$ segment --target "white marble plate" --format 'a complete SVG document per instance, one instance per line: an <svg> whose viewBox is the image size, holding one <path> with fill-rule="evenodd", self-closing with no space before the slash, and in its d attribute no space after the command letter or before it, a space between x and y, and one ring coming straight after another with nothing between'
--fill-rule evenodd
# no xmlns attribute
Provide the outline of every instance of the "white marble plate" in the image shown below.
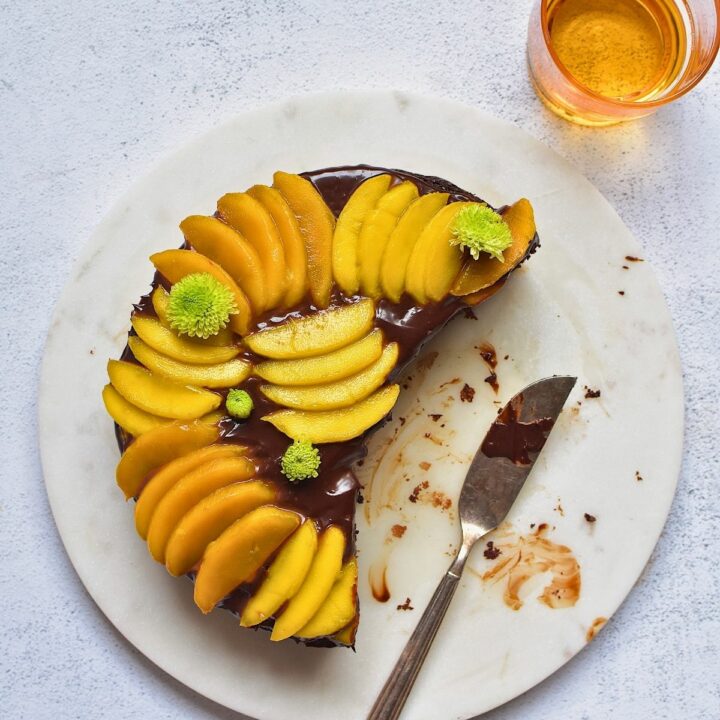
<svg viewBox="0 0 720 720"><path fill-rule="evenodd" d="M625 261L626 255L643 256L640 247L602 196L560 157L518 129L474 109L445 101L388 92L315 95L250 112L185 146L136 184L97 230L78 263L60 301L47 343L40 389L40 443L48 493L59 531L79 576L101 609L130 642L171 675L217 702L261 720L364 718L449 559L457 534L454 503L467 463L498 406L526 383L553 373L576 374L580 380L505 528L503 554L493 561L476 550L403 717L414 720L472 717L517 696L567 662L617 608L642 571L666 519L679 471L683 416L681 377L673 330L662 295L648 263ZM118 450L100 399L107 357L117 357L125 341L131 304L147 289L152 274L148 254L180 243L177 222L190 213L211 213L220 194L270 180L275 168L295 171L363 162L442 176L498 205L526 195L534 204L543 247L494 298L479 308L477 321L459 316L426 352L441 352L433 366L413 371L394 421L373 438L363 477L370 483L367 502L358 510L362 620L356 652L271 644L265 634L240 630L232 615L218 611L205 618L194 608L189 581L173 579L153 563L134 532L132 513L113 482ZM576 604L554 609L538 600L560 558L567 574L578 565L582 584ZM489 374L476 346L492 342L498 353L499 394L483 379ZM383 604L373 599L368 576L384 571L391 598ZM504 596L527 566L535 573L519 590L520 609L510 609ZM483 581L482 574L512 557L513 574ZM473 403L459 400L465 382L476 390ZM602 391L599 398L586 400L584 386ZM402 538L392 535L392 525L408 526ZM409 501L414 486L425 481L416 502ZM531 536L545 522L542 542ZM398 610L408 597L413 610Z"/></svg>

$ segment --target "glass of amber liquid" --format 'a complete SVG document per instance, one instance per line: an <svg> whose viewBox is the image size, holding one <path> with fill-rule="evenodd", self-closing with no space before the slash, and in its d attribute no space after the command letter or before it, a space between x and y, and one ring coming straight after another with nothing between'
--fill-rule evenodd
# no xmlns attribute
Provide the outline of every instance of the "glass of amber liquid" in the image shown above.
<svg viewBox="0 0 720 720"><path fill-rule="evenodd" d="M536 0L530 17L528 35L528 62L531 79L538 95L549 108L561 116L576 123L595 126L608 125L645 116L686 93L696 85L708 71L717 54L720 43L720 0Z"/></svg>

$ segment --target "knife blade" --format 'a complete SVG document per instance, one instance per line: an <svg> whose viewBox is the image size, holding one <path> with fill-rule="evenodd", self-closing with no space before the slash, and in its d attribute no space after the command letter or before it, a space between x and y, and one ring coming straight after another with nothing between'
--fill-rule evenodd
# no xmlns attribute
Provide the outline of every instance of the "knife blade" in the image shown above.
<svg viewBox="0 0 720 720"><path fill-rule="evenodd" d="M474 534L484 535L499 525L506 517L532 469L576 381L572 376L553 376L533 383L514 395L502 409L490 427L469 468L460 494L459 513L464 534L466 525L475 525Z"/></svg>

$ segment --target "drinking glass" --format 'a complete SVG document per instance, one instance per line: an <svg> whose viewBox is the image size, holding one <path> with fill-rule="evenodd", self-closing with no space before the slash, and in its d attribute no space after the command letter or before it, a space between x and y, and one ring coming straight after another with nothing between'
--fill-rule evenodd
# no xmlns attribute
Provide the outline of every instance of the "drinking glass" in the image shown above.
<svg viewBox="0 0 720 720"><path fill-rule="evenodd" d="M649 114L682 96L694 87L708 71L716 56L720 45L720 0L537 0L531 12L528 30L528 63L531 80L539 97L554 112L568 120L585 125L602 126L638 118ZM656 33L658 68L651 84L634 94L617 91L599 92L598 87L612 87L600 75L614 42L618 39L617 31L602 35L608 26L599 22L596 28L588 28L591 37L603 51L598 56L581 58L575 67L593 72L591 87L582 79L582 72L570 72L568 60L574 60L568 53L576 52L582 55L587 48L581 42L577 23L592 22L598 17L598 6L613 14L616 21L620 13L644 12ZM637 74L637 64L629 60L624 65L618 61L613 67L620 76L616 88L622 88L622 73ZM574 12L566 34L561 36L561 25L552 26L563 13ZM639 58L647 57L648 48L636 47L630 51L640 53Z"/></svg>

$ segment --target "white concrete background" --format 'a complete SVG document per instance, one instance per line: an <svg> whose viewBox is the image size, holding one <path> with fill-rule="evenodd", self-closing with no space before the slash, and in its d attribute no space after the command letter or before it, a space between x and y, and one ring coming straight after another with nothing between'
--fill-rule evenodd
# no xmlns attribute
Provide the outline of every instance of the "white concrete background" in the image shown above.
<svg viewBox="0 0 720 720"><path fill-rule="evenodd" d="M686 449L678 493L665 532L645 573L624 606L589 648L543 684L485 717L495 720L697 718L720 719L720 575L717 564L720 530L720 465L717 451L720 329L718 228L720 224L720 71L716 68L694 94L636 124L600 130L573 127L548 113L531 92L525 68L524 46L529 0L507 2L235 2L100 2L49 0L45 2L0 2L0 320L2 324L0 515L0 717L70 719L178 718L240 720L240 716L196 695L160 671L125 642L88 598L64 553L45 496L36 441L36 387L44 340L53 308L73 262L95 225L138 176L183 142L246 109L293 94L325 89L387 87L440 95L473 104L522 127L572 161L605 194L642 243L664 289L677 326L687 392Z"/></svg>

